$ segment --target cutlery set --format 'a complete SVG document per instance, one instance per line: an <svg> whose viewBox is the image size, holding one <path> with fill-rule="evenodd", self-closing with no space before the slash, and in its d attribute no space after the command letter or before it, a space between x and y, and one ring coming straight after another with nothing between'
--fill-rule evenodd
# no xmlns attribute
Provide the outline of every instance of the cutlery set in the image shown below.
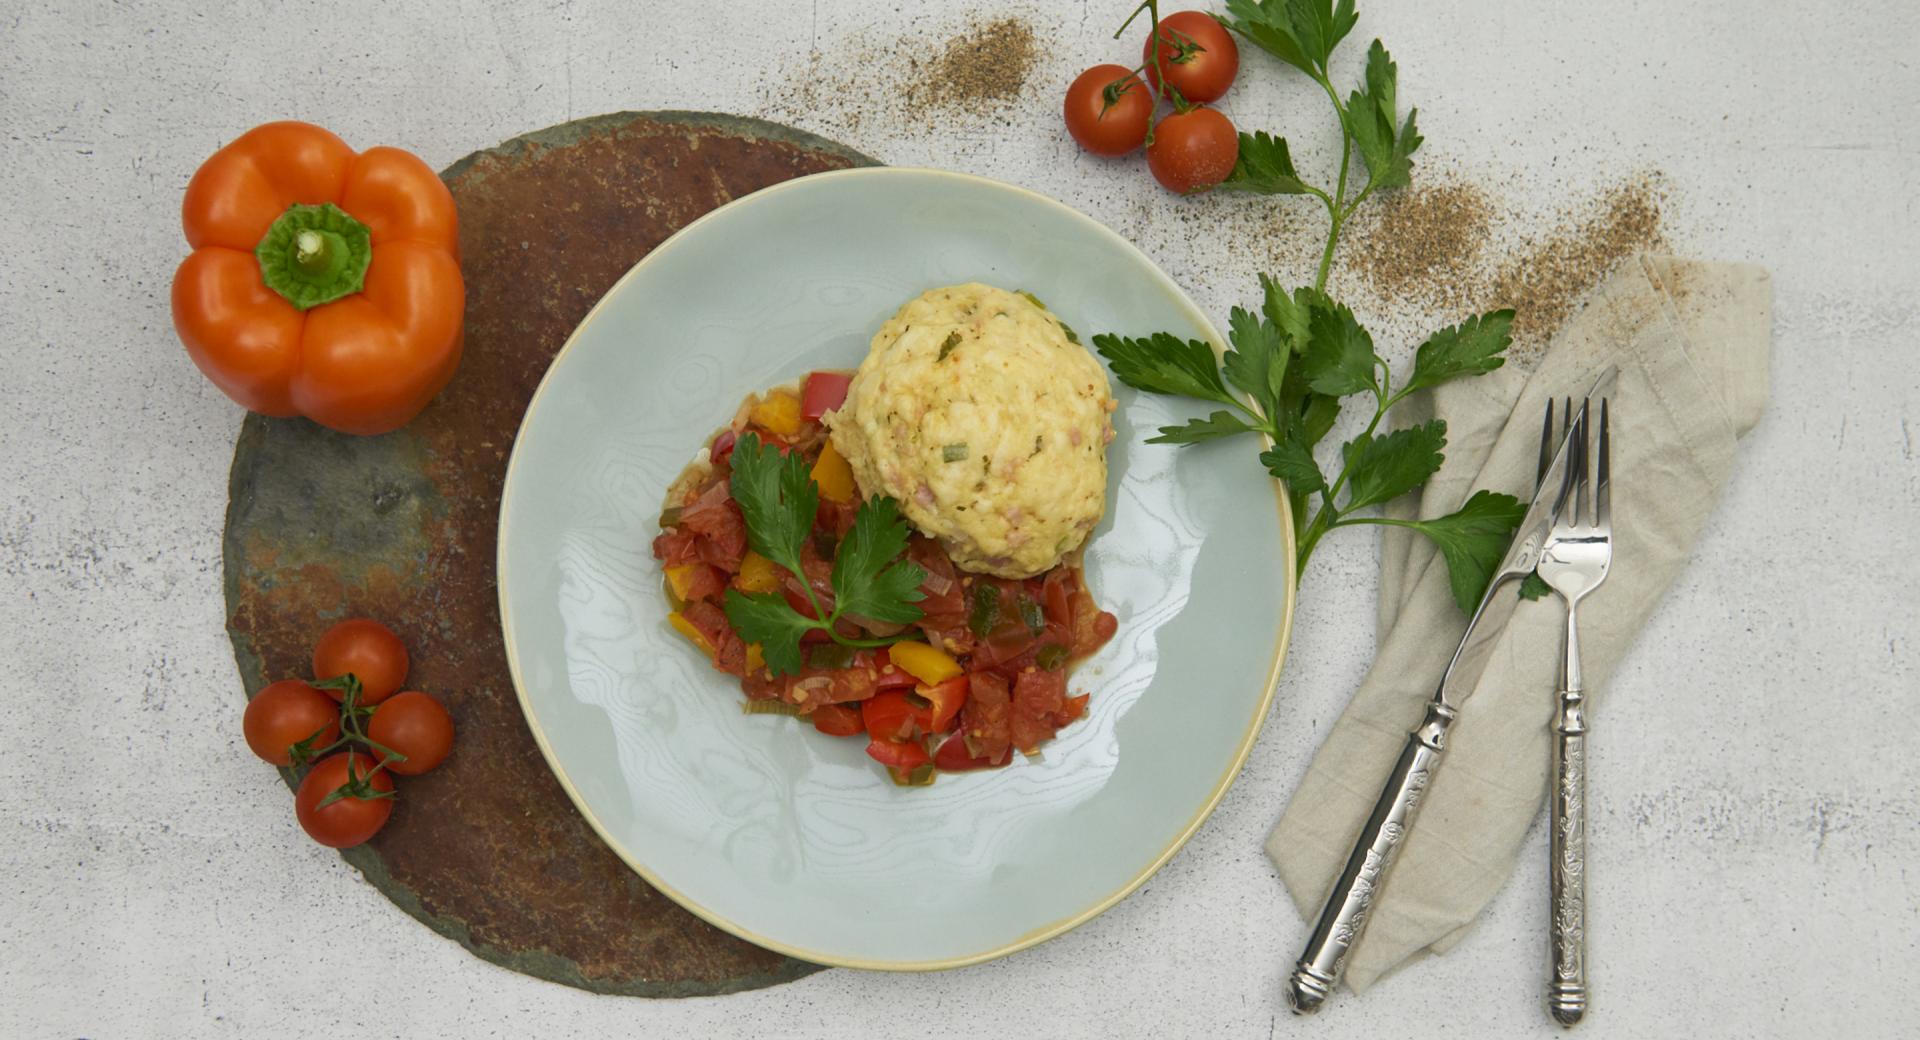
<svg viewBox="0 0 1920 1040"><path fill-rule="evenodd" d="M1609 367L1579 404L1567 397L1559 409L1549 400L1542 431L1536 492L1427 707L1423 721L1413 729L1331 891L1288 985L1288 998L1297 1014L1317 1011L1339 980L1348 954L1362 934L1372 907L1447 749L1448 732L1485 671L1493 649L1521 599L1512 585L1536 573L1566 606L1566 618L1554 723L1551 817L1549 1012L1564 1026L1580 1022L1587 1007L1585 868L1586 725L1577 615L1581 602L1605 581L1612 561L1608 400L1618 370Z"/></svg>

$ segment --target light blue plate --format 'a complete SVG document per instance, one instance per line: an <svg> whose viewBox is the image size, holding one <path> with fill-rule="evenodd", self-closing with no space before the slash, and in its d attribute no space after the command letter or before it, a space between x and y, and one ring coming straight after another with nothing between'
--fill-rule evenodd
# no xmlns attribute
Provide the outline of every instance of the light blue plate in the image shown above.
<svg viewBox="0 0 1920 1040"><path fill-rule="evenodd" d="M667 626L661 567L649 552L665 488L748 393L818 368L856 366L876 328L906 300L931 287L975 280L1035 293L1081 334L1166 330L1221 343L1201 311L1136 248L1084 215L1036 194L977 177L926 170L869 167L782 182L707 215L657 248L609 290L558 355L527 410L508 469L500 518L498 580L508 660L530 728L562 785L605 841L649 882L719 928L810 962L879 969L933 969L979 962L1035 944L1091 918L1143 883L1200 826L1239 769L1266 713L1290 629L1293 531L1249 451L1143 444L1158 426L1198 412L1120 387L1107 514L1085 557L1092 589L1121 622L1117 638L1073 674L1072 692L1091 692L1090 714L1029 759L998 771L943 776L930 788L896 789L856 740L823 736L799 719L741 714L742 692Z"/></svg>

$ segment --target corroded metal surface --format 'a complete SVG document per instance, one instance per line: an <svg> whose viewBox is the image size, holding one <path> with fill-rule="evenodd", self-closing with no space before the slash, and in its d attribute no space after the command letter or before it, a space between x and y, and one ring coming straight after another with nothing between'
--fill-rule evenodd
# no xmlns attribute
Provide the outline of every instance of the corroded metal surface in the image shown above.
<svg viewBox="0 0 1920 1040"><path fill-rule="evenodd" d="M598 840L550 774L526 727L505 665L494 581L496 523L507 456L526 403L557 350L584 314L628 267L683 225L728 200L791 177L873 162L831 142L759 120L692 113L624 113L560 125L468 157L443 174L459 204L468 311L465 357L456 379L415 423L391 435L356 439L303 421L248 417L236 447L224 548L229 629L248 696L276 678L308 675L310 646L331 622L349 614L381 618L402 635L413 656L408 685L442 697L457 722L456 751L436 772L403 780L400 805L382 834L344 857L408 913L490 961L528 974L596 991L658 997L714 994L787 982L819 969L745 943L705 923L653 890Z"/></svg>

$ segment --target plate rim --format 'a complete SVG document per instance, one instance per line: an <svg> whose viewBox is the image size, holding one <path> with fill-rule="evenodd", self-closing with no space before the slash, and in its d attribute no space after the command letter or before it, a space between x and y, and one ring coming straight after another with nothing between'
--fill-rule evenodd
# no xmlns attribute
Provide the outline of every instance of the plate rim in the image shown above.
<svg viewBox="0 0 1920 1040"><path fill-rule="evenodd" d="M568 336L543 374L518 424L503 479L501 505L496 524L495 580L505 657L521 713L549 769L575 807L607 847L647 883L691 913L731 935L786 956L828 966L892 972L927 972L970 966L1013 954L1071 931L1112 908L1151 878L1193 837L1218 806L1246 763L1269 714L1290 644L1296 602L1296 531L1282 482L1270 479L1281 529L1284 598L1273 656L1259 701L1236 750L1205 799L1164 848L1129 879L1078 912L1032 929L994 948L954 957L911 961L850 957L809 949L764 936L700 904L661 879L609 832L573 783L540 724L524 684L512 629L506 566L510 495L525 433L563 360L610 300L640 270L695 229L731 208L781 191L827 179L859 179L908 175L949 179L1014 194L1058 212L1140 260L1205 333L1217 356L1225 349L1217 327L1184 289L1140 248L1095 218L1040 192L984 176L930 167L870 166L820 172L767 185L706 212L668 237L637 261L606 290Z"/></svg>

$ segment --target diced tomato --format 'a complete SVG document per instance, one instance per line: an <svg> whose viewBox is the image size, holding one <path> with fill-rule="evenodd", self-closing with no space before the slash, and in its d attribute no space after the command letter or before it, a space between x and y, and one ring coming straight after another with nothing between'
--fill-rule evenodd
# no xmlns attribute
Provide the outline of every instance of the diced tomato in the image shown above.
<svg viewBox="0 0 1920 1040"><path fill-rule="evenodd" d="M986 757L976 757L968 750L965 733L955 733L939 746L933 758L936 768L943 771L956 772L998 767L1006 765L1011 760L1011 747L1005 748L997 760Z"/></svg>
<svg viewBox="0 0 1920 1040"><path fill-rule="evenodd" d="M1065 701L1065 672L1035 669L1021 672L1014 685L1010 718L1010 735L1013 745L1024 752L1030 752L1038 748L1039 744L1052 737L1058 728L1053 717L1064 709Z"/></svg>
<svg viewBox="0 0 1920 1040"><path fill-rule="evenodd" d="M663 532L654 539L652 548L654 556L670 567L683 565L700 560L696 544L701 538L696 533L681 527L676 527Z"/></svg>
<svg viewBox="0 0 1920 1040"><path fill-rule="evenodd" d="M861 713L865 729L877 740L902 740L911 736L916 722L916 710L903 690L889 690L875 695L862 702Z"/></svg>
<svg viewBox="0 0 1920 1040"><path fill-rule="evenodd" d="M717 482L682 509L679 526L703 536L708 544L698 550L701 559L731 574L738 571L747 546L746 529L738 504L731 500L726 482Z"/></svg>
<svg viewBox="0 0 1920 1040"><path fill-rule="evenodd" d="M708 600L691 601L681 613L686 620L714 650L714 664L717 669L736 675L745 674L746 646L732 628L720 607Z"/></svg>
<svg viewBox="0 0 1920 1040"><path fill-rule="evenodd" d="M912 688L918 684L918 680L908 672L891 663L889 651L882 649L876 657L875 662L878 674L876 682L879 689Z"/></svg>
<svg viewBox="0 0 1920 1040"><path fill-rule="evenodd" d="M882 764L896 769L911 770L929 762L930 757L922 746L916 742L888 740L876 736L869 743L866 754Z"/></svg>
<svg viewBox="0 0 1920 1040"><path fill-rule="evenodd" d="M725 574L713 566L695 563L686 565L682 568L674 568L670 575L675 592L684 603L715 597L721 594L727 586L728 580Z"/></svg>
<svg viewBox="0 0 1920 1040"><path fill-rule="evenodd" d="M916 535L910 543L907 553L909 559L923 569L928 575L920 587L925 597L917 604L928 618L955 614L963 625L967 606L956 570L950 559L936 541Z"/></svg>
<svg viewBox="0 0 1920 1040"><path fill-rule="evenodd" d="M743 532L737 540L730 539L724 542L702 535L696 537L694 548L697 559L721 569L730 574L736 571L745 552L746 541Z"/></svg>
<svg viewBox="0 0 1920 1040"><path fill-rule="evenodd" d="M874 696L877 690L870 664L854 667L826 670L806 669L801 676L793 679L784 696L791 703L797 704L804 710L811 710L823 704L863 701Z"/></svg>
<svg viewBox="0 0 1920 1040"><path fill-rule="evenodd" d="M1034 648L1038 641L1036 634L1018 617L1001 621L975 649L975 663L990 666L1002 666L1014 661Z"/></svg>
<svg viewBox="0 0 1920 1040"><path fill-rule="evenodd" d="M730 632L730 637L716 649L715 663L717 670L743 678L751 661L749 647L739 637Z"/></svg>
<svg viewBox="0 0 1920 1040"><path fill-rule="evenodd" d="M809 374L803 386L801 412L802 417L808 420L817 420L827 412L839 409L845 400L852 377L850 373L825 371L816 371Z"/></svg>
<svg viewBox="0 0 1920 1040"><path fill-rule="evenodd" d="M1111 613L1099 610L1089 594L1082 590L1075 595L1072 652L1074 658L1084 657L1098 650L1117 632L1117 618Z"/></svg>
<svg viewBox="0 0 1920 1040"><path fill-rule="evenodd" d="M960 675L934 685L922 685L916 688L916 694L930 702L930 706L923 710L921 725L926 732L933 733L945 731L956 717L969 693L970 681L966 675Z"/></svg>
<svg viewBox="0 0 1920 1040"><path fill-rule="evenodd" d="M815 522L815 531L826 534L838 542L851 530L860 503L856 497L842 503L823 498L820 503Z"/></svg>
<svg viewBox="0 0 1920 1040"><path fill-rule="evenodd" d="M1067 698L1061 711L1055 714L1054 719L1058 726L1063 727L1076 720L1084 714L1089 697L1086 693L1073 697Z"/></svg>
<svg viewBox="0 0 1920 1040"><path fill-rule="evenodd" d="M1044 580L1042 599L1048 620L1071 628L1073 620L1072 595L1075 583L1070 569L1062 565L1047 573Z"/></svg>
<svg viewBox="0 0 1920 1040"><path fill-rule="evenodd" d="M737 443L737 434L733 429L729 428L716 437L709 449L709 457L711 462L717 465L728 459L731 455Z"/></svg>
<svg viewBox="0 0 1920 1040"><path fill-rule="evenodd" d="M814 709L811 717L813 725L819 732L834 736L852 736L864 732L864 724L861 710L836 704L826 704Z"/></svg>
<svg viewBox="0 0 1920 1040"><path fill-rule="evenodd" d="M993 759L1005 753L1010 745L1010 695L1007 680L991 672L974 672L969 677L969 696L963 707L961 733L968 741L969 748L976 756Z"/></svg>

